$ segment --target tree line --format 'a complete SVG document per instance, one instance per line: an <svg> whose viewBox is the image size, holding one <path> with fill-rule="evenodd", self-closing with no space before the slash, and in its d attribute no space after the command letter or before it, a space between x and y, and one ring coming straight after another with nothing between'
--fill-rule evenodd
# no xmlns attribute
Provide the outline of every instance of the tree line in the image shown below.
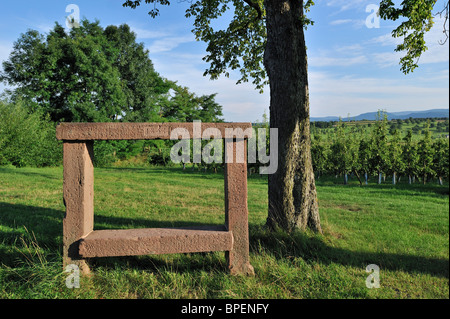
<svg viewBox="0 0 450 319"><path fill-rule="evenodd" d="M3 62L3 70L0 74L0 81L9 87L3 94L0 106L0 164L43 166L57 164L59 157L51 154L63 154L54 136L54 128L58 122L189 122L199 120L205 122L223 122L222 106L215 101L216 94L198 96L186 87L178 85L176 81L168 80L157 73L143 43L136 42L136 35L127 24L117 26L111 25L103 28L98 21L90 22L84 18L78 27L67 31L58 23L45 35L33 29L23 33L15 43L8 59ZM106 165L116 160L131 157L144 152L149 153L149 162L157 164L167 159L163 151L170 146L170 141L95 141L96 165ZM25 150L36 149L35 154L40 153L39 149L44 149L48 156L40 155L32 156Z"/></svg>
<svg viewBox="0 0 450 319"><path fill-rule="evenodd" d="M346 184L350 173L356 177L361 185L367 182L370 177L375 176L379 184L388 176L392 176L392 183L396 184L402 176L412 183L418 177L424 184L432 178L437 178L441 186L444 179L448 179L449 173L449 141L447 137L432 138L430 130L430 120L418 140L413 139L413 131L409 129L403 137L397 129L391 130L386 115L379 112L378 118L370 128L369 134L364 134L359 131L356 126L350 126L343 122L337 123L332 135L325 140L321 134L316 134L312 141L312 159L315 173L319 177L325 174L342 175Z"/></svg>

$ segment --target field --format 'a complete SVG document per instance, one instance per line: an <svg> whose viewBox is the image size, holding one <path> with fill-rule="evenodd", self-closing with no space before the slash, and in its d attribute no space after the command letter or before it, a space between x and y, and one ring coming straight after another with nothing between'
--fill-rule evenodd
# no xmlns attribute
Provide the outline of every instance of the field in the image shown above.
<svg viewBox="0 0 450 319"><path fill-rule="evenodd" d="M62 267L62 221L65 211L62 199L62 168L20 168L0 167L0 298L310 298L449 298L449 186L408 184L392 185L388 182L377 186L374 179L367 186L359 187L357 180L341 186L340 179L321 177L317 182L321 219L324 234L268 232L264 227L267 210L267 182L264 177L250 176L248 183L251 262L255 269L255 278L228 275L223 252L210 253L100 258L91 260L94 275L82 278L79 289L68 289L65 284L67 276ZM159 227L224 223L223 175L175 168L116 168L95 168L95 229ZM371 263L380 267L380 288L366 288L366 268Z"/></svg>

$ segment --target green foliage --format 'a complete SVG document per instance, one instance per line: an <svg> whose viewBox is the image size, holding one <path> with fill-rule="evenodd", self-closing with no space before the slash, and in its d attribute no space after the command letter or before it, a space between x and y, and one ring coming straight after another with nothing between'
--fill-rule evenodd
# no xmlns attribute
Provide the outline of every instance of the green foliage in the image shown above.
<svg viewBox="0 0 450 319"><path fill-rule="evenodd" d="M428 126L423 137L418 144L418 172L423 178L423 183L426 183L427 175L431 175L434 174L433 165L434 151L432 143L431 136L429 129Z"/></svg>
<svg viewBox="0 0 450 319"><path fill-rule="evenodd" d="M321 174L327 170L328 161L329 161L328 157L330 154L328 151L328 144L323 143L320 135L317 135L312 142L311 147L311 151L312 161L314 169L315 172L320 175Z"/></svg>
<svg viewBox="0 0 450 319"><path fill-rule="evenodd" d="M198 112L199 112L198 118L205 122L222 122L224 121L222 117L223 115L222 110L222 106L215 101L215 96L218 94L213 94L209 95L204 95L198 98L199 100L199 108Z"/></svg>
<svg viewBox="0 0 450 319"><path fill-rule="evenodd" d="M264 87L268 84L266 72L264 66L264 52L266 45L266 13L263 0L196 0L191 3L185 14L187 18L194 18L193 27L193 32L197 40L204 41L207 45L207 55L202 59L210 64L204 75L216 80L220 75L229 76L229 70L238 70L241 76L237 83L247 82L251 79L256 88L262 92ZM159 13L157 5L171 5L168 0L128 0L123 3L123 7L137 8L143 1L147 4L153 4L153 9L148 12L152 17L156 17ZM232 17L227 27L223 29L215 28L214 21L221 18L227 11L233 11ZM304 9L307 13L315 1L307 0L304 4ZM303 14L302 23L305 27L314 23Z"/></svg>
<svg viewBox="0 0 450 319"><path fill-rule="evenodd" d="M449 138L438 138L433 144L433 170L436 174L440 178L449 176Z"/></svg>
<svg viewBox="0 0 450 319"><path fill-rule="evenodd" d="M169 165L171 161L170 156L170 148L161 148L163 149L156 150L152 150L148 157L148 162L153 165L165 166Z"/></svg>
<svg viewBox="0 0 450 319"><path fill-rule="evenodd" d="M330 147L330 153L329 157L330 163L336 170L336 173L341 172L345 174L350 168L350 164L349 149L350 145L348 140L344 134L344 124L340 121L336 128L335 136Z"/></svg>
<svg viewBox="0 0 450 319"><path fill-rule="evenodd" d="M372 131L371 140L371 153L370 166L372 171L378 172L382 172L386 170L388 165L388 143L387 120L387 115L384 113L378 111L377 120L374 127Z"/></svg>
<svg viewBox="0 0 450 319"><path fill-rule="evenodd" d="M200 120L203 122L223 122L222 115L222 108L219 104L215 102L215 98L216 94L208 95L204 95L200 97L189 91L188 87L174 86L173 89L173 96L165 101L161 106L161 116L170 122L192 122L196 120Z"/></svg>
<svg viewBox="0 0 450 319"><path fill-rule="evenodd" d="M156 3L159 3L161 5L170 5L170 1L166 0L145 0L145 3L150 4L154 4L154 8L153 9L149 11L149 15L153 17L153 18L159 15L159 10L156 5ZM128 0L123 4L124 8L126 6L133 8L133 9L140 5L141 0Z"/></svg>
<svg viewBox="0 0 450 319"><path fill-rule="evenodd" d="M241 77L237 83L248 82L251 77L256 88L262 91L263 87L268 83L266 79L266 73L264 67L264 53L266 40L265 13L262 0L251 0L247 1L235 0L216 0L214 1L203 0L194 2L186 12L186 17L194 17L194 29L192 30L197 39L207 43L207 55L202 59L210 64L210 68L205 71L204 76L209 75L212 79L216 79L222 74L229 76L228 70L240 70ZM227 11L234 9L233 17L226 29L215 30L212 23L213 20L217 19Z"/></svg>
<svg viewBox="0 0 450 319"><path fill-rule="evenodd" d="M418 157L417 149L417 145L413 142L412 137L412 131L408 129L407 135L403 138L404 143L402 149L402 158L404 165L404 171L406 175L411 176L416 175L417 173Z"/></svg>
<svg viewBox="0 0 450 319"><path fill-rule="evenodd" d="M67 32L59 23L45 36L34 30L30 30L24 34L15 42L13 51L8 60L3 63L4 70L0 75L0 80L16 88L8 93L13 101L24 101L30 111L47 116L54 122L109 122L113 121L136 122L164 122L169 121L190 122L196 120L207 122L223 122L222 106L215 101L216 94L197 96L189 90L163 78L156 72L143 43L136 43L136 34L131 31L128 25L101 27L99 21L91 22L83 20L79 27ZM143 141L95 141L95 166L107 166L118 160L123 160L143 153L145 146ZM47 162L54 162L52 156L58 152L50 152L42 155L40 159L14 161L13 165L43 165ZM147 142L147 154L151 154L149 161L153 163L167 163L169 157L165 155L160 159L155 159L161 154L159 150L151 149L152 144ZM3 150L0 160L9 163ZM25 139L18 135L15 140ZM165 142L166 149L170 142ZM28 152L26 148L20 152ZM17 130L27 130L24 127Z"/></svg>
<svg viewBox="0 0 450 319"><path fill-rule="evenodd" d="M170 164L171 161L170 156L170 150L172 145L174 145L174 141L166 140L151 140L146 142L146 151L148 155L147 158L149 164L165 166Z"/></svg>
<svg viewBox="0 0 450 319"><path fill-rule="evenodd" d="M97 167L104 167L109 165L116 161L114 156L115 150L114 144L113 146L110 141L94 141L94 165Z"/></svg>
<svg viewBox="0 0 450 319"><path fill-rule="evenodd" d="M349 134L345 130L345 124L341 120L336 126L334 134L328 151L327 152L328 146L323 146L315 145L316 143L320 143L321 138L317 138L312 142L313 166L315 170L317 168L323 171L326 167L335 174L344 174L345 182L347 184L347 173L354 172L356 173L361 170L361 163L359 160L359 139L358 141L356 130L354 130ZM323 154L318 153L322 150L326 152Z"/></svg>
<svg viewBox="0 0 450 319"><path fill-rule="evenodd" d="M434 24L432 11L437 0L404 0L399 7L395 5L394 1L390 0L382 0L380 4L380 16L385 20L389 19L395 21L401 19L402 21L398 27L392 31L392 36L396 38L403 38L403 43L398 45L395 51L402 51L406 52L405 56L401 58L400 62L402 71L406 74L413 71L418 67L418 61L420 57L427 49L424 37L425 33L429 31Z"/></svg>
<svg viewBox="0 0 450 319"><path fill-rule="evenodd" d="M94 165L102 167L109 166L118 160L123 160L137 155L143 151L143 145L144 141L124 140L114 140L110 141L94 141Z"/></svg>
<svg viewBox="0 0 450 319"><path fill-rule="evenodd" d="M370 171L371 148L370 140L366 138L361 138L359 142L358 152L359 164L359 170L365 173L369 173Z"/></svg>
<svg viewBox="0 0 450 319"><path fill-rule="evenodd" d="M240 70L241 76L237 83L246 82L251 78L255 87L261 91L267 83L264 65L264 53L267 33L266 26L266 12L263 0L197 0L191 2L190 6L186 11L186 18L194 17L193 31L197 39L207 43L207 54L203 59L210 64L204 74L216 79L222 74L229 76L228 70ZM411 72L418 67L418 61L420 57L427 49L424 38L425 33L429 31L433 25L434 21L432 12L437 0L403 0L400 5L392 0L381 0L379 14L385 20L401 21L400 25L392 31L393 37L404 39L402 44L397 45L396 51L407 53L400 59L401 69L405 74ZM154 18L159 14L158 5L171 5L169 0L128 0L123 3L124 7L136 8L143 2L154 5L149 14ZM233 10L233 14L227 28L215 30L213 22L221 17L227 12ZM308 0L303 2L304 12L308 12L315 1ZM305 28L315 23L303 14L302 21ZM446 16L448 19L448 1L446 7Z"/></svg>
<svg viewBox="0 0 450 319"><path fill-rule="evenodd" d="M424 119L419 122L426 122L423 134L413 135L413 130L408 129L403 137L399 130L395 129L393 134L388 134L388 123L385 117L380 113L377 121L372 125L366 124L367 130L362 129L360 124L339 122L335 128L323 128L322 130L332 132L332 135L324 135L323 131L315 132L311 148L314 171L318 174L343 174L353 171L362 184L359 174L366 172L369 176L375 174L389 174L397 177L406 176L410 183L415 176L420 176L423 182L427 182L431 177L438 177L441 184L443 178L448 178L448 162L449 142L447 137L441 137L437 133L432 139L430 127L431 121ZM445 125L444 121L440 120L435 122Z"/></svg>
<svg viewBox="0 0 450 319"><path fill-rule="evenodd" d="M104 32L106 37L116 50L116 59L114 63L119 72L126 101L125 105L122 110L123 114L123 120L131 122L157 122L161 121L159 111L161 105L166 100L169 89L173 87L173 83L162 78L154 69L153 63L149 58L149 51L144 48L144 43L136 43L136 34L131 31L129 26L125 24L118 27L112 25L105 28Z"/></svg>
<svg viewBox="0 0 450 319"><path fill-rule="evenodd" d="M401 154L402 156L402 147L400 143L401 139L400 134L398 130L395 130L392 138L390 141L388 148L388 172L395 173L402 172L404 169L404 164Z"/></svg>
<svg viewBox="0 0 450 319"><path fill-rule="evenodd" d="M3 63L4 72L0 73L0 80L16 88L11 94L13 98L22 98L33 103L34 108L50 115L52 121L81 122L108 122L120 119L131 121L158 121L158 103L169 90L172 85L156 73L143 45L136 43L136 36L126 24L119 27L110 26L103 30L98 21L94 22L83 20L78 28L73 28L68 34L61 25L56 24L46 37L35 30L31 30L22 35L14 44L14 49L8 60Z"/></svg>
<svg viewBox="0 0 450 319"><path fill-rule="evenodd" d="M22 102L10 103L0 100L0 165L5 165L10 164L18 167L27 166L37 166L37 167L58 165L62 159L62 149L61 144L56 140L55 133L55 125L39 112L29 112L27 107Z"/></svg>

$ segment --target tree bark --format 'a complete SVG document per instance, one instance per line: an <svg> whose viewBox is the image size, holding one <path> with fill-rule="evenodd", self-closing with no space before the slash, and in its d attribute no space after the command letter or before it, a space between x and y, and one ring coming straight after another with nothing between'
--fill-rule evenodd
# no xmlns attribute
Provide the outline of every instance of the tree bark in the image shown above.
<svg viewBox="0 0 450 319"><path fill-rule="evenodd" d="M357 170L356 169L354 170L353 171L358 180L360 184L361 187L363 184L359 174Z"/></svg>
<svg viewBox="0 0 450 319"><path fill-rule="evenodd" d="M267 35L267 40L264 61L270 84L270 128L278 128L278 168L276 173L269 175L269 209L267 223L272 228L281 228L287 231L298 229L304 230L308 228L322 233L320 221L316 189L311 157L311 151L308 80L306 46L304 37L303 14L303 1L293 0L265 0Z"/></svg>

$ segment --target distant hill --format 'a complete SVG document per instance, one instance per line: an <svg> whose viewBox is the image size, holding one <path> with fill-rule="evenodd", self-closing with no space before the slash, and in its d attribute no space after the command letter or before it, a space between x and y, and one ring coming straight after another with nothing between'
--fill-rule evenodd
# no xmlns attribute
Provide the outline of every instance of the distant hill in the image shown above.
<svg viewBox="0 0 450 319"><path fill-rule="evenodd" d="M388 120L397 119L422 118L449 118L449 109L431 109L433 110L419 111L414 111L392 112L386 112ZM366 120L376 120L377 114L379 112L370 112L357 115L359 116L342 117L342 121L355 120L355 121ZM330 116L328 117L311 117L310 120L311 122L320 121L339 121L339 117Z"/></svg>

